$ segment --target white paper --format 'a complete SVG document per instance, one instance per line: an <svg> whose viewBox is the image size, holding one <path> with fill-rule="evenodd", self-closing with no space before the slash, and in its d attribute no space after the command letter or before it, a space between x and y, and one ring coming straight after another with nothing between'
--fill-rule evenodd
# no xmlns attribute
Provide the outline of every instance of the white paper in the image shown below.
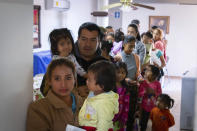
<svg viewBox="0 0 197 131"><path fill-rule="evenodd" d="M64 131L87 131L85 130L80 128L67 124L66 130Z"/></svg>

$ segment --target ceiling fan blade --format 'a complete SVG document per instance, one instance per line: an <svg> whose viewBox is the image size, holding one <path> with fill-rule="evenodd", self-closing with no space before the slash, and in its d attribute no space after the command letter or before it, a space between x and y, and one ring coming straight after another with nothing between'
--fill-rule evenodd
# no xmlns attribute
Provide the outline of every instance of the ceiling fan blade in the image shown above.
<svg viewBox="0 0 197 131"><path fill-rule="evenodd" d="M155 7L145 5L137 3L131 3L132 5L145 8L153 10L155 10Z"/></svg>
<svg viewBox="0 0 197 131"><path fill-rule="evenodd" d="M108 12L102 11L95 11L90 14L97 17L103 17L108 15Z"/></svg>
<svg viewBox="0 0 197 131"><path fill-rule="evenodd" d="M131 5L131 7L133 10L137 10L138 8L135 6Z"/></svg>
<svg viewBox="0 0 197 131"><path fill-rule="evenodd" d="M112 4L102 7L102 10L104 10L112 8L117 7L122 5L122 3L115 3L113 4Z"/></svg>

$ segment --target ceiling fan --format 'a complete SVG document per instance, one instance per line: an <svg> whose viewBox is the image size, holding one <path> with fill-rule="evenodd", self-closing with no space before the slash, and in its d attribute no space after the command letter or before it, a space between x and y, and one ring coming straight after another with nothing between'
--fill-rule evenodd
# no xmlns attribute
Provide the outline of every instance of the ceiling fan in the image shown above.
<svg viewBox="0 0 197 131"><path fill-rule="evenodd" d="M103 7L102 10L104 10L117 7L122 6L124 8L129 8L127 7L131 8L130 7L134 10L135 10L138 8L136 7L140 7L148 9L155 10L155 7L150 6L146 5L133 2L133 0L120 0L120 2L118 3L111 4Z"/></svg>

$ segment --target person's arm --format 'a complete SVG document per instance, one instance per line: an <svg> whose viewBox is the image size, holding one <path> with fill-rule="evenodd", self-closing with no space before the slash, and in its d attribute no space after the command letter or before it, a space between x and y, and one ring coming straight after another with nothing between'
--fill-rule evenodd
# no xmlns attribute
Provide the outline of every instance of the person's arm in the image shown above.
<svg viewBox="0 0 197 131"><path fill-rule="evenodd" d="M71 58L73 62L75 65L76 70L77 74L78 74L83 77L86 78L87 78L87 74L85 70L81 67L81 64L80 66L76 59L74 55L71 55L72 58Z"/></svg>
<svg viewBox="0 0 197 131"><path fill-rule="evenodd" d="M121 53L118 53L118 54L114 56L114 61L122 61L122 57Z"/></svg>
<svg viewBox="0 0 197 131"><path fill-rule="evenodd" d="M161 93L162 95L162 92L161 85L159 81L157 81L156 85L157 83L155 93L156 99Z"/></svg>
<svg viewBox="0 0 197 131"><path fill-rule="evenodd" d="M170 112L169 110L168 119L168 126L171 127L174 125L175 125L174 117L173 116Z"/></svg>
<svg viewBox="0 0 197 131"><path fill-rule="evenodd" d="M163 55L161 55L160 58L161 62L161 66L160 69L161 69L166 66L166 63Z"/></svg>
<svg viewBox="0 0 197 131"><path fill-rule="evenodd" d="M50 124L48 123L51 123L47 120L49 120L45 114L47 113L45 112L43 112L33 104L30 104L29 108L28 109L27 117L26 126L26 131L46 131L50 130Z"/></svg>
<svg viewBox="0 0 197 131"><path fill-rule="evenodd" d="M146 53L146 48L144 44L142 42L141 44L138 50L139 50L139 52L137 51L140 58L140 63L143 64Z"/></svg>

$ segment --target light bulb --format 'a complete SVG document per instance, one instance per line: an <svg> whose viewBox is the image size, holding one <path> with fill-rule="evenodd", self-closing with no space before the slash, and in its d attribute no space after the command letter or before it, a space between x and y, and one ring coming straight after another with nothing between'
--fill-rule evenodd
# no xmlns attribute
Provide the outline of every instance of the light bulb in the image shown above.
<svg viewBox="0 0 197 131"><path fill-rule="evenodd" d="M122 10L124 12L129 12L133 9L128 5L121 5L123 6L119 9Z"/></svg>

